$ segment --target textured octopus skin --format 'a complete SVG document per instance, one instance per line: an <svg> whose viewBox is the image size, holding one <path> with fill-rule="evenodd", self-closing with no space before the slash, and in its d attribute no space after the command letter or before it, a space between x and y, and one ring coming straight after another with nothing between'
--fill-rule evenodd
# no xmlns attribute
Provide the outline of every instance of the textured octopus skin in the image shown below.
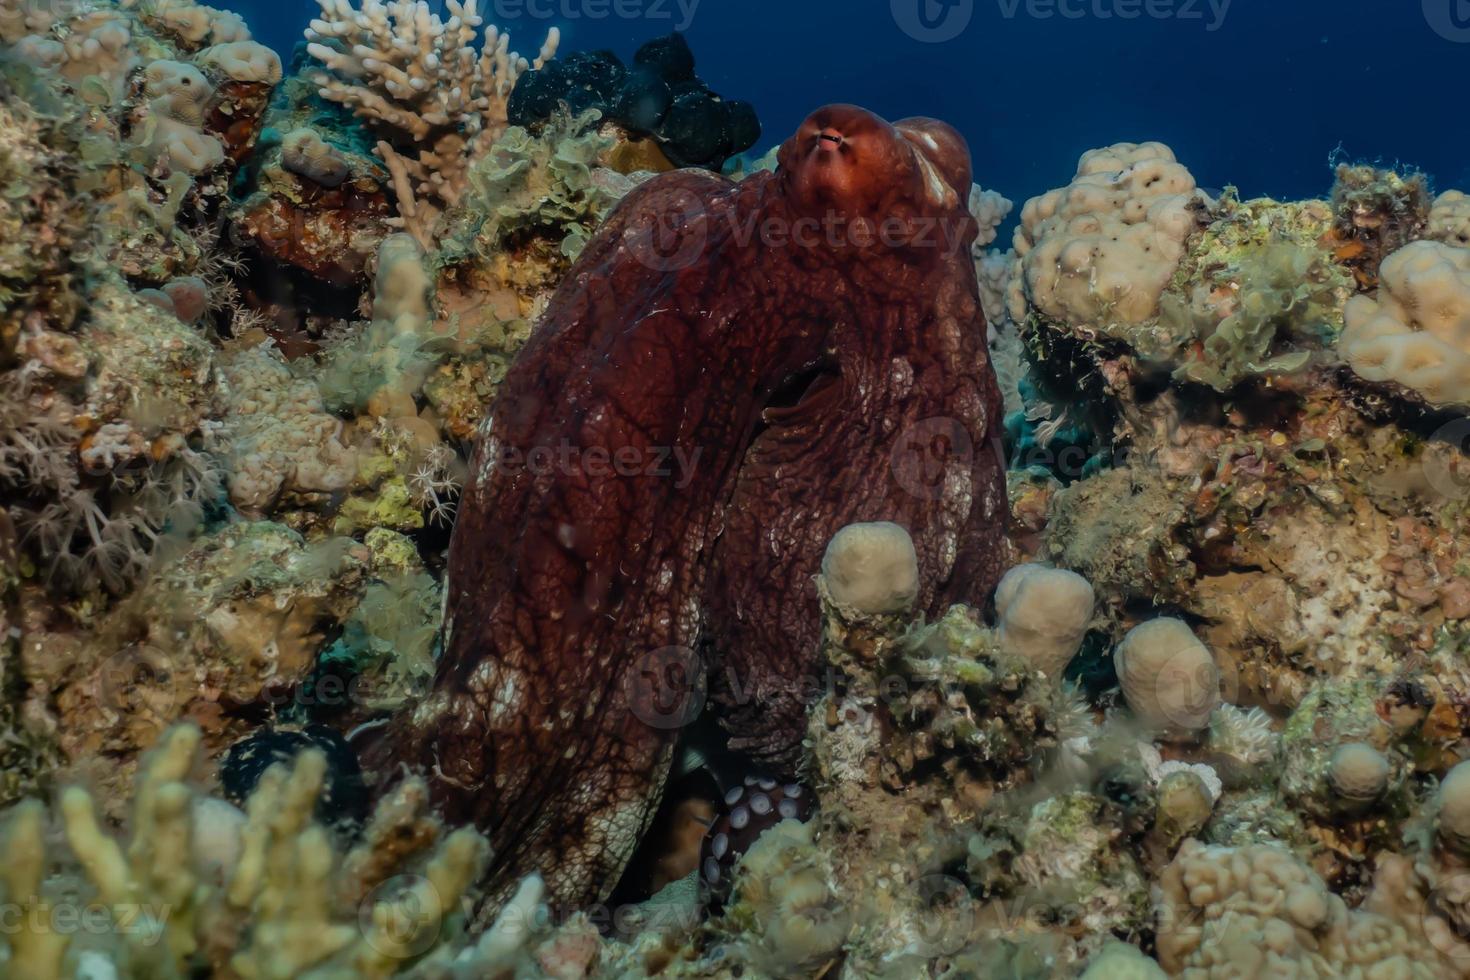
<svg viewBox="0 0 1470 980"><path fill-rule="evenodd" d="M424 772L447 821L475 823L492 839L485 908L493 908L523 875L539 870L556 902L569 908L599 901L610 891L657 807L679 728L659 714L695 680L664 669L709 657L708 676L736 741L789 764L802 741L804 700L790 695L788 681L814 671L820 615L813 578L830 535L853 520L892 519L910 528L920 558L926 610L988 595L1003 563L1006 497L997 440L1000 408L970 254L976 227L964 208L970 184L968 150L953 129L928 119L891 124L855 106L831 106L814 113L780 151L780 168L735 182L703 172L679 171L648 180L622 201L577 261L499 390L479 440L449 552L443 649L431 692L392 726L373 765ZM948 428L917 464L900 442L938 416ZM842 227L838 234L791 234L814 223ZM933 479L916 486L916 465ZM790 404L793 382L806 387Z"/></svg>

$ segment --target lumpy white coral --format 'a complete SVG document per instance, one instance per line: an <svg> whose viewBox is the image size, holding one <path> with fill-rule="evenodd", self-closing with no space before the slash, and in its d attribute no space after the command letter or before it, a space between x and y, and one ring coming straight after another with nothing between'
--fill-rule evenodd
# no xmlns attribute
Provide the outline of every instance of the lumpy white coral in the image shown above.
<svg viewBox="0 0 1470 980"><path fill-rule="evenodd" d="M1350 742L1338 747L1330 758L1327 777L1330 786L1345 802L1366 804L1379 798L1387 788L1392 770L1388 761L1378 749L1364 742Z"/></svg>
<svg viewBox="0 0 1470 980"><path fill-rule="evenodd" d="M1158 618L1142 624L1128 633L1115 651L1116 670L1128 706L1141 721L1153 728L1164 730L1198 730L1205 727L1220 700L1220 676L1212 654L1196 637L1187 624L1174 618Z"/></svg>
<svg viewBox="0 0 1470 980"><path fill-rule="evenodd" d="M509 50L509 37L491 25L480 42L481 19L475 0L446 0L447 22L426 5L408 0L365 0L359 10L348 0L318 0L322 13L307 29L308 51L328 68L315 79L322 97L347 106L379 128L385 137L377 148L393 175L402 225L427 245L441 211L458 203L465 190L468 170L507 127L506 102L520 75L554 57L560 33L553 27L534 63Z"/></svg>
<svg viewBox="0 0 1470 980"><path fill-rule="evenodd" d="M1451 190L1443 193L1435 201L1429 216L1426 237L1455 247L1470 248L1470 196L1461 191Z"/></svg>
<svg viewBox="0 0 1470 980"><path fill-rule="evenodd" d="M207 105L215 91L199 69L190 64L161 60L150 64L144 73L144 91L149 100L150 116L145 128L148 138L145 144L155 162L166 162L171 169L197 174L218 166L225 160L224 148L218 139L201 131Z"/></svg>
<svg viewBox="0 0 1470 980"><path fill-rule="evenodd" d="M1376 297L1354 296L1345 309L1345 328L1338 347L1355 373L1371 381L1396 383L1414 391L1434 406L1470 405L1470 250L1432 241L1418 241L1386 258L1381 270L1381 287Z"/></svg>
<svg viewBox="0 0 1470 980"><path fill-rule="evenodd" d="M1470 763L1461 763L1451 770L1440 785L1438 793L1438 810L1436 826L1440 839L1450 847L1462 853L1470 853Z"/></svg>
<svg viewBox="0 0 1470 980"><path fill-rule="evenodd" d="M911 537L903 527L889 522L850 525L839 531L830 542L822 563L822 582L830 599L839 607L851 609L864 615L885 615L904 611L912 606L919 589L917 559Z"/></svg>
<svg viewBox="0 0 1470 980"><path fill-rule="evenodd" d="M977 222L979 231L974 248L983 250L996 240L999 227L1011 213L1014 207L1013 202L994 190L984 190L978 185L973 185L968 202L968 209Z"/></svg>
<svg viewBox="0 0 1470 980"><path fill-rule="evenodd" d="M1272 843L1236 848L1206 846L1194 840L1186 841L1156 885L1159 962L1172 975L1191 980L1232 980L1249 977L1299 978L1306 980L1331 977L1424 980L1443 975L1405 926L1373 912L1350 911L1341 898L1329 891L1322 879L1285 848Z"/></svg>
<svg viewBox="0 0 1470 980"><path fill-rule="evenodd" d="M1083 154L1072 184L1026 202L1014 240L1021 273L1014 278L1010 296L1011 315L1019 322L1025 319L1029 303L1048 317L1068 324L1099 327L1111 324L1140 325L1158 313L1160 299L1183 256L1186 240L1196 224L1190 206L1202 199L1191 174L1165 145L1123 143Z"/></svg>
<svg viewBox="0 0 1470 980"><path fill-rule="evenodd" d="M210 68L235 81L263 83L273 85L282 80L282 68L280 58L274 51L256 42L245 40L214 45L199 52L195 57L196 63Z"/></svg>
<svg viewBox="0 0 1470 980"><path fill-rule="evenodd" d="M1073 572L1027 563L1010 570L997 587L995 599L999 623L997 638L1003 651L1026 659L1053 680L1060 680L1063 672L1080 647L1094 612L1094 590L1086 580Z"/></svg>
<svg viewBox="0 0 1470 980"><path fill-rule="evenodd" d="M311 380L294 376L284 358L266 344L234 353L220 366L231 411L224 424L228 436L225 447L230 464L229 490L232 502L247 515L261 515L285 493L311 494L344 490L356 473L356 454L342 441L343 421L327 413L318 388Z"/></svg>

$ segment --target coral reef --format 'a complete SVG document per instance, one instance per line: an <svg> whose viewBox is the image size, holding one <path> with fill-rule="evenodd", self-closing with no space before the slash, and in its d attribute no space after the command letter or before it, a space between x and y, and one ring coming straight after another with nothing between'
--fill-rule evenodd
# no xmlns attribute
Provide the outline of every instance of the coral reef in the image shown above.
<svg viewBox="0 0 1470 980"><path fill-rule="evenodd" d="M1205 727L1219 702L1219 678L1213 655L1195 636L1188 625L1177 619L1162 617L1138 625L1126 635L1115 651L1115 667L1123 696L1130 709L1149 728L1162 731L1199 731Z"/></svg>
<svg viewBox="0 0 1470 980"><path fill-rule="evenodd" d="M1377 975L1422 978L1444 976L1445 965L1434 962L1433 950L1425 950L1413 932L1403 924L1372 912L1347 909L1340 897L1331 893L1319 877L1286 850L1270 844L1241 848L1211 848L1189 841L1161 877L1159 959L1163 966L1177 975L1202 978L1266 975L1300 977Z"/></svg>
<svg viewBox="0 0 1470 980"><path fill-rule="evenodd" d="M1470 248L1470 197L1463 192L1451 190L1440 195L1435 201L1429 215L1426 237L1455 247Z"/></svg>
<svg viewBox="0 0 1470 980"><path fill-rule="evenodd" d="M889 522L847 526L833 536L822 559L819 588L824 596L835 605L851 611L854 615L879 616L908 612L913 608L919 593L919 569L912 539L903 527Z"/></svg>
<svg viewBox="0 0 1470 980"><path fill-rule="evenodd" d="M486 842L471 830L447 831L428 812L424 785L410 781L380 802L359 843L344 849L312 815L323 781L324 759L319 752L305 752L290 766L274 764L241 810L201 793L190 780L200 742L198 730L184 726L169 730L139 771L126 839L115 838L99 821L93 793L77 785L63 790L54 815L36 800L22 804L7 814L0 840L6 863L0 886L25 927L6 930L3 962L9 974L42 980L83 975L146 976L230 975L246 978L416 975L495 975L531 958L530 937L535 885L528 882L510 923L492 928L477 942L465 935L461 898L486 857ZM52 913L69 908L92 915L87 929L74 929Z"/></svg>
<svg viewBox="0 0 1470 980"><path fill-rule="evenodd" d="M1346 163L1324 199L1288 202L1205 191L1162 143L1125 143L1084 154L1070 182L1024 206L1011 252L993 247L1012 204L973 184L962 140L945 125L828 108L773 154L740 156L759 133L751 109L710 92L679 35L648 42L626 66L605 51L520 58L474 4L326 0L295 63L284 67L235 14L184 0L0 1L0 807L0 975L32 977L809 978L1470 977L1470 515L1465 421L1470 315L1470 200L1417 174ZM945 229L941 245L871 235L895 213ZM769 238L812 219L834 219L840 241Z"/></svg>

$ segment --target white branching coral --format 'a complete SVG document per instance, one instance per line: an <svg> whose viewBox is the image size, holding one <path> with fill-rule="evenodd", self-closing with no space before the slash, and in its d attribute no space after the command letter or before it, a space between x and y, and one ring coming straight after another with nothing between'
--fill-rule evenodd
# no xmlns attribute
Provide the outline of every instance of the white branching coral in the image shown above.
<svg viewBox="0 0 1470 980"><path fill-rule="evenodd" d="M491 24L484 32L483 46L476 47L483 21L477 11L477 0L446 0L447 22L431 11L427 2L365 0L358 11L350 0L318 0L323 14L307 28L308 52L328 68L314 79L323 98L345 105L375 126L383 137L377 148L393 177L402 227L429 246L439 215L460 201L469 168L507 127L507 101L520 75L551 60L559 43L559 30L551 29L534 63L510 50L509 37Z"/></svg>
<svg viewBox="0 0 1470 980"><path fill-rule="evenodd" d="M304 753L289 767L278 763L265 772L241 815L225 802L202 795L188 778L198 762L201 733L191 725L170 728L140 770L126 839L118 839L102 824L91 792L75 785L62 791L54 818L39 801L25 801L0 821L0 891L18 915L40 926L10 930L0 940L0 974L41 979L81 976L166 977L226 974L250 980L285 978L389 977L417 964L427 976L447 976L452 962L464 966L464 976L506 975L517 967L544 916L535 914L535 885L517 908L533 927L514 929L499 924L479 947L468 945L463 898L485 864L487 844L473 829L448 830L428 814L428 792L421 780L406 780L381 800L360 841L346 853L314 815L326 774L326 759L318 752ZM55 929L47 909L81 900L115 926L105 931Z"/></svg>

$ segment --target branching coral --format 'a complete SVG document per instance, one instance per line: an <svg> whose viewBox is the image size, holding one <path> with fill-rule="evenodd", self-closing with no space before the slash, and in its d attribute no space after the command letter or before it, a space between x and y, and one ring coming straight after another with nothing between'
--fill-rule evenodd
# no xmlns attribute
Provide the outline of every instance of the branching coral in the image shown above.
<svg viewBox="0 0 1470 980"><path fill-rule="evenodd" d="M427 813L427 790L412 779L382 800L361 841L345 854L312 815L323 784L325 761L320 752L303 753L290 769L278 764L267 771L239 817L227 806L201 794L190 781L201 736L195 728L180 726L168 732L140 771L126 839L117 839L99 823L92 794L78 786L62 791L58 816L65 848L53 843L48 812L40 802L23 803L7 816L0 839L4 860L0 879L9 907L24 918L24 927L4 930L4 953L10 974L40 980L87 975L178 977L218 971L249 979L385 977L412 969L420 977L443 976L452 968L480 977L515 968L542 931L535 881L514 907L510 923L497 923L477 946L464 935L461 899L487 857L485 841L471 829L448 832ZM51 910L62 906L88 910L108 928L77 930L56 927Z"/></svg>
<svg viewBox="0 0 1470 980"><path fill-rule="evenodd" d="M509 38L492 25L485 33L480 52L475 48L482 22L474 0L447 0L448 22L430 12L428 5L407 0L365 0L360 11L348 0L319 0L322 15L307 29L308 51L329 69L316 79L323 98L349 106L385 135L377 149L393 175L402 226L427 247L434 241L437 221L444 210L458 204L465 191L467 172L506 128L506 102L520 74L554 57L560 33L553 28L534 64L509 50Z"/></svg>

